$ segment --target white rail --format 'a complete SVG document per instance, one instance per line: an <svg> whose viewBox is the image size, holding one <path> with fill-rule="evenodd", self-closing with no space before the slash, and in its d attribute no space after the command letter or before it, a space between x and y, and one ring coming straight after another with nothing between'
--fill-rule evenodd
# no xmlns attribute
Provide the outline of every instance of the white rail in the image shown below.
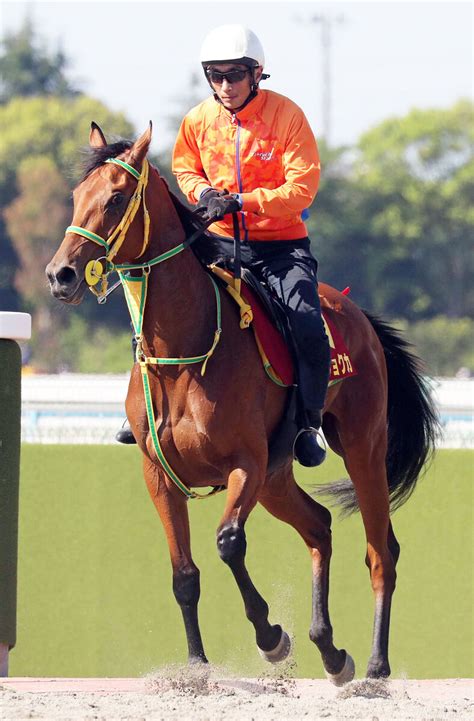
<svg viewBox="0 0 474 721"><path fill-rule="evenodd" d="M100 375L61 374L57 375L24 375L22 382L22 441L30 443L114 444L114 435L125 418L124 404L128 386L128 375ZM432 381L433 390L443 427L443 433L439 446L453 448L474 448L474 379L449 379L439 378Z"/></svg>

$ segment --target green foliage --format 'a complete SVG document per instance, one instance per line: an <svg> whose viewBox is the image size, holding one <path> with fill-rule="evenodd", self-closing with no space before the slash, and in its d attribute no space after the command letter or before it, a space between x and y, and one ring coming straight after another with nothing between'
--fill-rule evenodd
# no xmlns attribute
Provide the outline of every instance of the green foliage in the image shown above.
<svg viewBox="0 0 474 721"><path fill-rule="evenodd" d="M337 287L352 285L355 300L373 311L389 316L417 320L444 314L454 317L470 316L474 310L473 268L474 213L471 202L474 192L474 105L464 99L447 110L414 110L405 117L387 120L364 135L356 148L330 151L322 145L323 178L310 227L316 254L320 261L320 277Z"/></svg>
<svg viewBox="0 0 474 721"><path fill-rule="evenodd" d="M17 173L19 163L26 158L38 155L47 155L52 159L70 190L75 186L81 174L80 149L87 147L91 121L94 120L105 128L113 128L115 134L131 138L134 134L133 127L123 114L111 111L102 102L86 96L73 98L46 97L24 98L16 98L0 108L0 196L6 205L18 192Z"/></svg>
<svg viewBox="0 0 474 721"><path fill-rule="evenodd" d="M104 326L93 327L83 318L77 314L72 315L68 326L61 334L58 357L62 370L66 369L71 372L92 373L120 373L129 371L133 363L131 344L132 332L111 330Z"/></svg>
<svg viewBox="0 0 474 721"><path fill-rule="evenodd" d="M55 95L60 96L73 96L78 92L66 77L65 72L68 63L65 55L61 50L51 53L41 44L36 36L31 20L26 20L20 30L16 33L9 33L2 40L2 53L0 57L0 102L4 103L17 96Z"/></svg>
<svg viewBox="0 0 474 721"><path fill-rule="evenodd" d="M473 344L474 332L474 321L469 318L450 318L446 316L438 316L432 319L409 324L401 323L406 338L415 346L416 352L425 361L430 375L443 376L454 376L462 368L474 369L474 348Z"/></svg>
<svg viewBox="0 0 474 721"><path fill-rule="evenodd" d="M80 175L81 169L78 159L78 148L86 146L92 118L127 138L133 135L133 128L122 114L111 112L100 102L85 96L65 99L53 97L17 98L0 108L0 196L4 205L3 216L6 226L6 237L1 239L2 245L8 241L15 249L15 261L6 274L5 282L15 286L22 300L21 309L32 313L34 333L31 345L33 352L33 362L43 370L56 369L61 363L61 337L74 315L50 296L44 272L45 267L59 246L72 213L70 194ZM89 319L92 328L103 322L113 328L118 326L125 330L128 325L128 315L123 304L118 304L114 298L108 305L106 313L94 303L92 297L74 313ZM112 359L113 368L117 367L117 359ZM105 333L108 341L112 330Z"/></svg>
<svg viewBox="0 0 474 721"><path fill-rule="evenodd" d="M385 241L385 253L373 253L373 260L378 270L381 282L377 290L381 309L391 315L398 313L409 319L426 318L443 313L456 317L470 314L474 309L474 296L469 289L473 273L472 246L474 235L473 215L469 202L474 190L474 106L468 101L461 101L446 110L414 110L404 118L385 121L362 137L359 144L359 157L355 167L354 181L367 197L372 197L372 211L367 217L371 238Z"/></svg>
<svg viewBox="0 0 474 721"><path fill-rule="evenodd" d="M69 213L67 188L52 158L46 155L36 155L22 159L17 168L17 179L19 192L15 199L5 210L4 215L9 235L14 245L19 262L15 283L24 300L33 308L46 302L50 298L43 270L55 251L56 241L63 233Z"/></svg>

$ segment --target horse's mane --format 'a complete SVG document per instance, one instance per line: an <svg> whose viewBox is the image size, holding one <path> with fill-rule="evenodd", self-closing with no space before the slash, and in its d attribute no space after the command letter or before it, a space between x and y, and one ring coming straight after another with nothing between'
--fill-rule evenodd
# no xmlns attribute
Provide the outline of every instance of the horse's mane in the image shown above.
<svg viewBox="0 0 474 721"><path fill-rule="evenodd" d="M85 159L83 165L83 173L80 183L84 180L96 169L105 163L108 159L116 157L132 147L133 141L120 138L114 142L102 147L89 147L85 149ZM165 179L160 175L164 181L173 204L187 237L189 237L202 226L202 222L187 205L178 198L169 188ZM216 260L221 254L218 241L212 235L204 233L202 237L198 238L191 246L197 258L205 265Z"/></svg>
<svg viewBox="0 0 474 721"><path fill-rule="evenodd" d="M205 266L225 259L225 255L217 237L205 231L190 247L200 262ZM195 231L202 227L202 220L196 217L195 213L171 192L168 187L169 194L182 225L187 238L191 236Z"/></svg>
<svg viewBox="0 0 474 721"><path fill-rule="evenodd" d="M84 150L85 158L83 164L83 173L80 182L84 181L93 171L105 163L109 158L113 158L128 150L133 146L133 142L125 139L118 139L118 140L103 147L89 147Z"/></svg>

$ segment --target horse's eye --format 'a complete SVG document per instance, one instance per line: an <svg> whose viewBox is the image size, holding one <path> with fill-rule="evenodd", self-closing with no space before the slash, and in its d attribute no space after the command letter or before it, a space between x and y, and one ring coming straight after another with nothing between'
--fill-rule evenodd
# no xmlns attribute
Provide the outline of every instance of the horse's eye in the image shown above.
<svg viewBox="0 0 474 721"><path fill-rule="evenodd" d="M112 196L107 203L106 208L107 209L116 209L121 206L124 200L124 196L122 193L118 192L113 195Z"/></svg>

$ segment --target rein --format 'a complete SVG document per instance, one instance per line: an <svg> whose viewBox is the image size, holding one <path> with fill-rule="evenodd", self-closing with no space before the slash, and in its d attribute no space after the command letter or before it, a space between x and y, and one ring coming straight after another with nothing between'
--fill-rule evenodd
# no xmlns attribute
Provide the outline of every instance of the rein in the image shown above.
<svg viewBox="0 0 474 721"><path fill-rule="evenodd" d="M143 349L143 323L148 287L148 280L152 267L170 259L190 246L207 228L214 220L206 223L182 243L152 259L142 263L132 263L114 264L112 261L120 249L141 203L143 203L144 223L144 237L142 247L137 259L143 255L149 244L150 219L145 200L145 191L148 183L149 165L145 158L141 173L127 163L117 158L110 158L105 161L120 166L138 180L137 187L129 202L121 221L107 240L87 229L79 226L68 226L65 232L79 235L103 247L106 251L106 255L87 263L84 272L86 282L101 304L105 302L107 295L121 283L123 288L137 343L136 352L136 360L140 365L148 423L155 452L165 472L176 486L189 498L205 498L226 489L222 485L205 494L201 494L191 490L179 477L166 460L159 441L148 374L148 365L186 365L202 363L201 375L205 374L208 360L213 354L219 342L222 331L221 322L221 301L218 287L213 278L209 276L214 288L216 303L216 329L211 347L204 355L180 358L162 358L145 356ZM116 271L121 279L109 290L107 277L111 271ZM128 273L132 270L142 270L141 276L133 276ZM100 292L94 287L101 281Z"/></svg>

